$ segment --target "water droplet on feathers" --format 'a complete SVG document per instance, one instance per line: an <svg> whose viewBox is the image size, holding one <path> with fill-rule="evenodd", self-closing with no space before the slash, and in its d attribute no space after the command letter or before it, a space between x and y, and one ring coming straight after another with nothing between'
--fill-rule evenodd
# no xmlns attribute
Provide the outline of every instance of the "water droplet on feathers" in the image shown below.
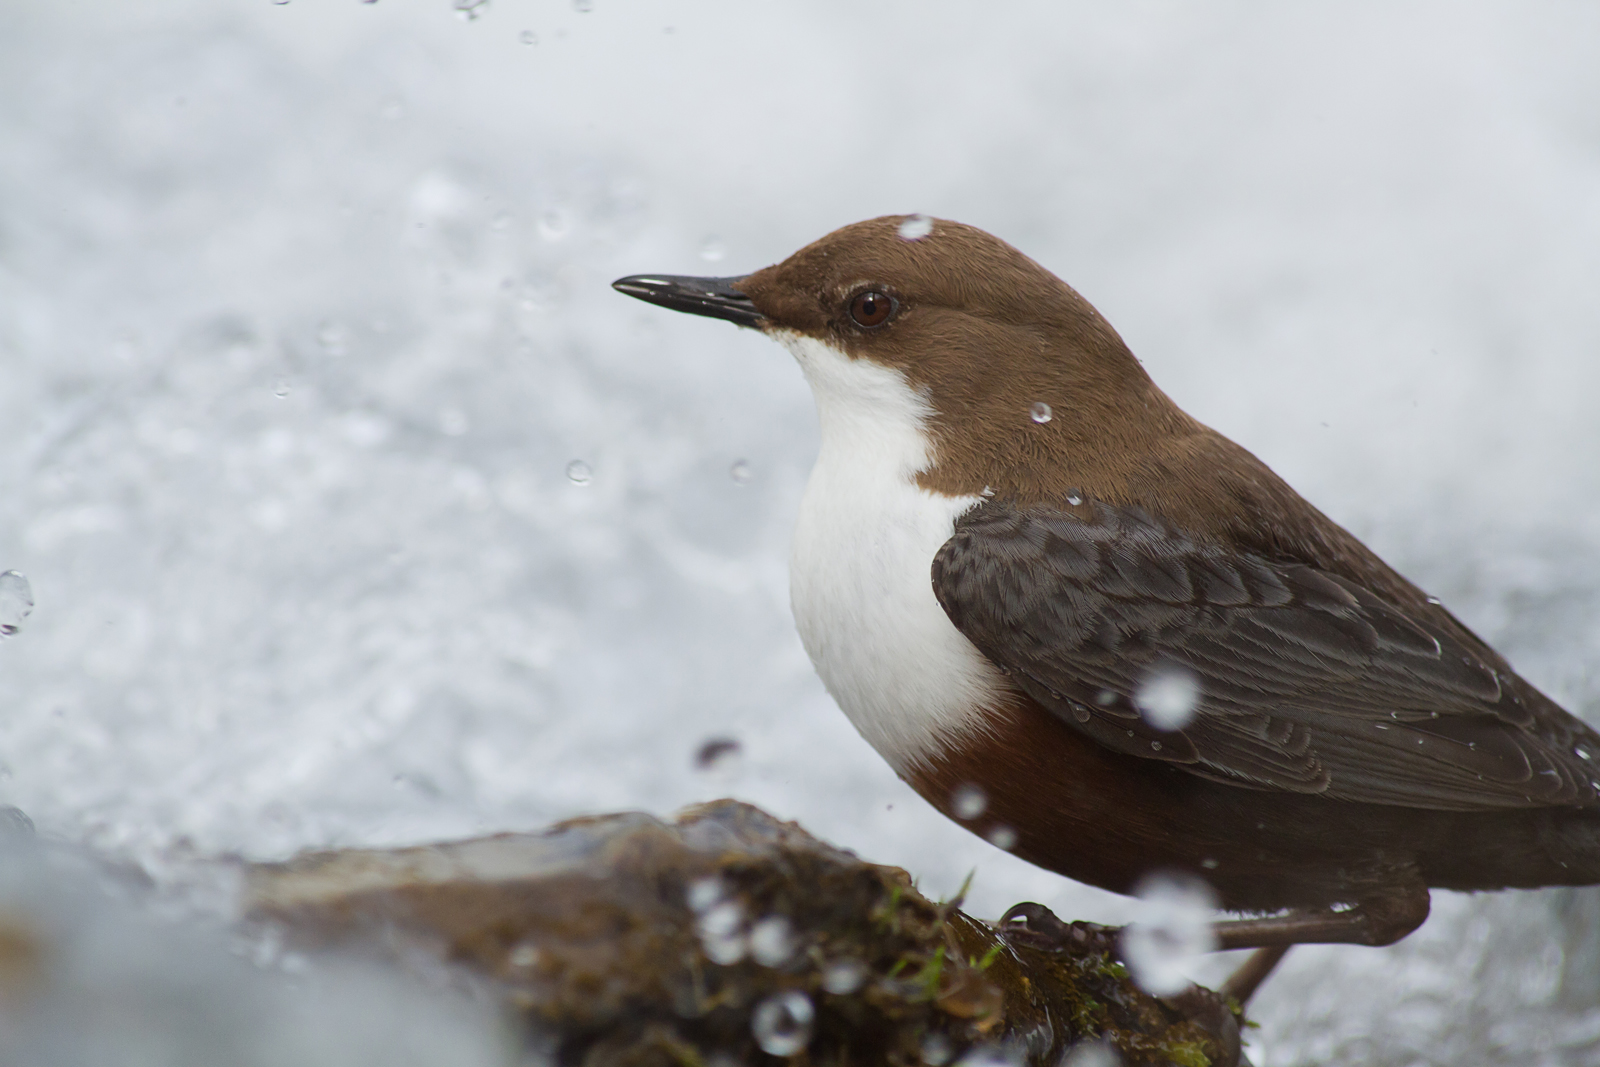
<svg viewBox="0 0 1600 1067"><path fill-rule="evenodd" d="M918 241L930 235L933 229L933 221L931 217L918 213L907 216L899 225L897 229L898 236L903 240L910 241Z"/></svg>

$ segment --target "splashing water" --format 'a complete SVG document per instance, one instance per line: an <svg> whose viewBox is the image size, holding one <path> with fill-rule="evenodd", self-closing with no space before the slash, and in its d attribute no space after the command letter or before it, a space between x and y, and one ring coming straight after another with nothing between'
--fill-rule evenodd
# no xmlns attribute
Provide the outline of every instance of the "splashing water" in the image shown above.
<svg viewBox="0 0 1600 1067"><path fill-rule="evenodd" d="M24 575L13 569L0 574L0 637L7 637L17 633L35 606L31 584Z"/></svg>
<svg viewBox="0 0 1600 1067"><path fill-rule="evenodd" d="M931 217L918 213L907 216L900 224L897 230L898 236L902 239L908 241L918 241L930 235L933 229L933 221Z"/></svg>
<svg viewBox="0 0 1600 1067"><path fill-rule="evenodd" d="M1134 891L1141 904L1136 920L1124 928L1121 938L1122 953L1138 986L1155 996L1167 996L1179 993L1191 984L1191 972L1202 956L1215 950L1217 942L1212 920L1216 899L1209 886L1197 878L1175 875L1155 875L1144 879Z"/></svg>
<svg viewBox="0 0 1600 1067"><path fill-rule="evenodd" d="M1145 721L1158 729L1172 731L1180 729L1191 721L1199 707L1201 692L1198 676L1186 668L1168 664L1157 667L1142 680L1132 697L1135 706Z"/></svg>
<svg viewBox="0 0 1600 1067"><path fill-rule="evenodd" d="M815 1009L806 994L798 990L786 990L770 997L760 1003L753 1013L751 1026L752 1032L763 1051L776 1056L792 1056L804 1049L810 1040Z"/></svg>

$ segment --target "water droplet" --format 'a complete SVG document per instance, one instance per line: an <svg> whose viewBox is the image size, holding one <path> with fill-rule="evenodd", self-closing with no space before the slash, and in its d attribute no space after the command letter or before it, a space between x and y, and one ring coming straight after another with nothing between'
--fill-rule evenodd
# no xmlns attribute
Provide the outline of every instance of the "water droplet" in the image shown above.
<svg viewBox="0 0 1600 1067"><path fill-rule="evenodd" d="M1054 416L1050 405L1042 401L1037 401L1030 406L1030 417L1035 423L1042 424L1050 422Z"/></svg>
<svg viewBox="0 0 1600 1067"><path fill-rule="evenodd" d="M706 956L714 963L725 966L734 964L743 958L747 950L747 942L743 932L744 914L742 907L735 901L725 901L714 905L701 914L697 923L697 930Z"/></svg>
<svg viewBox="0 0 1600 1067"><path fill-rule="evenodd" d="M906 216L899 225L897 231L899 238L908 241L918 241L931 234L934 226L933 219L926 215L918 213Z"/></svg>
<svg viewBox="0 0 1600 1067"><path fill-rule="evenodd" d="M590 13L593 9L593 4L592 0L573 0L573 6L574 10L580 13Z"/></svg>
<svg viewBox="0 0 1600 1067"><path fill-rule="evenodd" d="M815 1011L809 998L800 990L786 990L769 997L757 1005L752 1017L751 1029L761 1049L773 1056L792 1056L804 1049L810 1041Z"/></svg>
<svg viewBox="0 0 1600 1067"><path fill-rule="evenodd" d="M467 416L461 410L452 407L442 410L439 417L440 431L447 436L461 436L467 433L470 426Z"/></svg>
<svg viewBox="0 0 1600 1067"><path fill-rule="evenodd" d="M1202 860L1201 865L1205 870L1215 870L1219 865L1219 861L1213 858L1207 857Z"/></svg>
<svg viewBox="0 0 1600 1067"><path fill-rule="evenodd" d="M33 838L36 833L35 825L27 814L15 806L0 806L0 840Z"/></svg>
<svg viewBox="0 0 1600 1067"><path fill-rule="evenodd" d="M1080 723L1088 723L1092 717L1092 713L1089 708L1081 704L1075 702L1070 705L1073 716L1076 721Z"/></svg>
<svg viewBox="0 0 1600 1067"><path fill-rule="evenodd" d="M1211 921L1216 899L1208 886L1198 878L1174 875L1158 875L1144 879L1135 891L1141 903L1138 917L1121 932L1122 953L1139 987L1156 996L1176 995L1191 984L1190 972L1200 957L1216 948L1216 935Z"/></svg>
<svg viewBox="0 0 1600 1067"><path fill-rule="evenodd" d="M838 959L830 962L824 966L821 976L822 986L828 993L841 996L852 994L862 987L867 977L867 967L859 961L852 959Z"/></svg>
<svg viewBox="0 0 1600 1067"><path fill-rule="evenodd" d="M1134 705L1146 722L1160 730L1171 731L1179 730L1191 721L1199 707L1201 692L1198 676L1186 668L1168 664L1159 666L1146 675L1133 696Z"/></svg>
<svg viewBox="0 0 1600 1067"><path fill-rule="evenodd" d="M972 783L965 783L958 787L952 795L952 808L957 818L964 820L970 820L981 816L987 808L988 800L986 793L982 788Z"/></svg>
<svg viewBox="0 0 1600 1067"><path fill-rule="evenodd" d="M718 262L726 256L726 246L717 236L709 236L703 243L699 254L701 259L708 262Z"/></svg>
<svg viewBox="0 0 1600 1067"><path fill-rule="evenodd" d="M336 322L329 320L320 324L317 330L316 339L319 346L327 353L332 356L339 356L346 353L346 339L344 329Z"/></svg>
<svg viewBox="0 0 1600 1067"><path fill-rule="evenodd" d="M1591 760L1591 753L1581 746L1580 746L1574 749L1575 754L1580 758L1586 761Z"/></svg>
<svg viewBox="0 0 1600 1067"><path fill-rule="evenodd" d="M742 746L738 740L730 737L713 737L704 741L695 752L693 764L695 770L702 772L711 772L715 771L725 773L736 769L741 760Z"/></svg>
<svg viewBox="0 0 1600 1067"><path fill-rule="evenodd" d="M1101 689L1096 696L1096 703L1103 707L1108 707L1116 703L1117 699L1117 695L1114 691L1107 689Z"/></svg>
<svg viewBox="0 0 1600 1067"><path fill-rule="evenodd" d="M779 967L791 959L795 951L795 939L790 921L782 916L769 916L759 920L752 925L749 935L750 955L758 965L772 968Z"/></svg>
<svg viewBox="0 0 1600 1067"><path fill-rule="evenodd" d="M1162 746L1161 742L1157 741L1151 741L1151 747L1152 751L1158 752L1162 750Z"/></svg>
<svg viewBox="0 0 1600 1067"><path fill-rule="evenodd" d="M566 466L566 476L575 485L588 485L592 480L592 471L588 464L581 460L573 460Z"/></svg>
<svg viewBox="0 0 1600 1067"><path fill-rule="evenodd" d="M698 914L705 912L722 901L726 893L726 889L720 878L710 876L696 879L689 884L686 895L688 905L692 911Z"/></svg>
<svg viewBox="0 0 1600 1067"><path fill-rule="evenodd" d="M459 18L465 21L475 20L483 14L488 6L488 0L454 0L454 7Z"/></svg>
<svg viewBox="0 0 1600 1067"><path fill-rule="evenodd" d="M538 223L538 230L540 235L544 240L553 242L561 240L566 234L570 227L570 219L563 210L554 208L545 211L540 216Z"/></svg>
<svg viewBox="0 0 1600 1067"><path fill-rule="evenodd" d="M17 633L35 606L30 581L23 575L13 569L0 574L0 638L8 637Z"/></svg>
<svg viewBox="0 0 1600 1067"><path fill-rule="evenodd" d="M1010 851L1016 846L1018 839L1016 831L1007 825L999 825L992 828L987 835L987 840L995 846L1005 851Z"/></svg>
<svg viewBox="0 0 1600 1067"><path fill-rule="evenodd" d="M291 384L288 378L279 378L274 387L274 393L275 397L282 399L287 397L291 390Z"/></svg>
<svg viewBox="0 0 1600 1067"><path fill-rule="evenodd" d="M738 485L746 485L752 480L753 474L750 464L745 459L738 459L730 466L729 471L730 478Z"/></svg>
<svg viewBox="0 0 1600 1067"><path fill-rule="evenodd" d="M1442 600L1435 596L1430 595L1425 598L1428 604L1437 606L1442 604Z"/></svg>
<svg viewBox="0 0 1600 1067"><path fill-rule="evenodd" d="M538 36L534 31L528 30L523 30L519 35L519 41L525 45L536 45L538 42Z"/></svg>
<svg viewBox="0 0 1600 1067"><path fill-rule="evenodd" d="M1022 1061L1020 1052L1012 1052L1000 1046L988 1045L971 1049L957 1061L955 1067L1021 1067Z"/></svg>
<svg viewBox="0 0 1600 1067"><path fill-rule="evenodd" d="M508 962L512 967L522 969L530 969L538 962L540 955L538 948L531 944L524 943L516 946L508 955Z"/></svg>
<svg viewBox="0 0 1600 1067"><path fill-rule="evenodd" d="M1113 1047L1102 1041L1084 1041L1073 1046L1062 1059L1060 1067L1120 1067L1122 1060Z"/></svg>
<svg viewBox="0 0 1600 1067"><path fill-rule="evenodd" d="M937 1033L928 1033L922 1039L919 1050L922 1061L930 1067L943 1067L954 1057L954 1047L947 1036Z"/></svg>
<svg viewBox="0 0 1600 1067"><path fill-rule="evenodd" d="M1076 491L1070 491L1066 498L1069 505L1075 507L1081 505L1083 501L1082 496Z"/></svg>

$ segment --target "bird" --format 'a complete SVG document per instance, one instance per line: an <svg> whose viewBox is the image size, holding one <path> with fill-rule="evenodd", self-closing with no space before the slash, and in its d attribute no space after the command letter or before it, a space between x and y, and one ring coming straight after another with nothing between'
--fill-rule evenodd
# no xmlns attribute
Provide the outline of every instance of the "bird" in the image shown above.
<svg viewBox="0 0 1600 1067"><path fill-rule="evenodd" d="M1125 895L1155 872L1201 880L1234 918L1215 924L1219 948L1256 948L1265 971L1294 943L1393 944L1427 919L1431 888L1472 891L1600 883L1600 735L1533 686L1444 606L1297 493L1252 453L1184 412L1158 387L1113 327L1074 289L1005 241L971 225L917 215L881 217L842 227L772 266L736 277L626 276L613 288L650 303L759 330L794 355L815 397L821 442L794 527L791 602L802 643L829 692L860 733L933 808L1035 865Z"/></svg>

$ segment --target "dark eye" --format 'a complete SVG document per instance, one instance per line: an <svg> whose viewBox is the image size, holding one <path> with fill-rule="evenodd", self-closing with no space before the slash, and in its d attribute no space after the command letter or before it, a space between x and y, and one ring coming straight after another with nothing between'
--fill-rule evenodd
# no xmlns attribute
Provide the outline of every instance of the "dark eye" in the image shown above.
<svg viewBox="0 0 1600 1067"><path fill-rule="evenodd" d="M892 315L896 306L892 297L880 291L869 290L855 296L850 305L849 312L852 319L856 324L864 328L873 328L883 325Z"/></svg>

